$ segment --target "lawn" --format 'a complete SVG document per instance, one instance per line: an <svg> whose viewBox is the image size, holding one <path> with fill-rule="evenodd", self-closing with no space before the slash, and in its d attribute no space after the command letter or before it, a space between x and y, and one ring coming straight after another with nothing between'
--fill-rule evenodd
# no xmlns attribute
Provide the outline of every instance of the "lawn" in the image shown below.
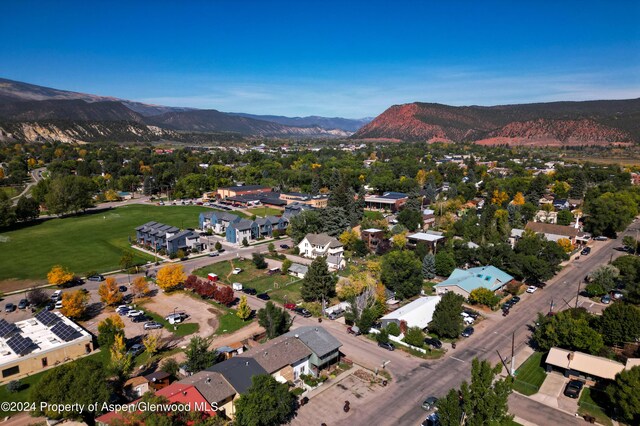
<svg viewBox="0 0 640 426"><path fill-rule="evenodd" d="M231 261L219 262L194 271L194 274L206 278L209 273L218 274L220 282L230 285L234 282L238 282L243 284L243 286L255 288L260 293L278 289L289 283L298 279L287 275L276 274L274 275L267 275L267 269L260 270L256 268L251 260L229 260ZM231 270L236 267L240 267L243 271L236 275L231 274Z"/></svg>
<svg viewBox="0 0 640 426"><path fill-rule="evenodd" d="M53 219L0 234L0 249L1 255L0 281L12 279L45 281L47 273L53 265L59 264L65 266L78 275L84 275L89 271L104 272L119 269L119 261L123 251L129 247L128 237L135 237L134 228L149 221L157 221L183 228L197 226L199 212L212 210L199 206L170 206L132 205L101 212L60 219ZM135 250L135 262L142 262L154 259Z"/></svg>
<svg viewBox="0 0 640 426"><path fill-rule="evenodd" d="M367 209L364 213L364 217L369 219L376 220L380 220L384 219L384 217L382 213L378 211L367 211Z"/></svg>
<svg viewBox="0 0 640 426"><path fill-rule="evenodd" d="M282 304L289 303L299 303L303 301L300 295L300 291L302 284L301 280L288 285L282 286L276 290L269 292L270 297L274 300Z"/></svg>
<svg viewBox="0 0 640 426"><path fill-rule="evenodd" d="M525 395L532 395L538 392L539 389L546 377L545 370L543 366L543 360L546 354L539 352L534 352L516 371L516 378L514 382L514 390Z"/></svg>
<svg viewBox="0 0 640 426"><path fill-rule="evenodd" d="M244 321L237 316L237 311L234 309L229 309L225 314L218 317L219 322L219 326L215 333L218 335L229 334L234 332L242 328L247 325L251 324L251 320Z"/></svg>
<svg viewBox="0 0 640 426"><path fill-rule="evenodd" d="M607 401L607 396L600 391L590 388L585 387L582 392L578 403L579 405L578 413L581 415L590 415L596 418L596 421L600 424L610 426L613 424L610 418L605 413L604 405L603 401Z"/></svg>
<svg viewBox="0 0 640 426"><path fill-rule="evenodd" d="M283 214L283 210L270 207L257 207L255 208L247 209L246 211L249 216L254 215L258 217L275 216Z"/></svg>

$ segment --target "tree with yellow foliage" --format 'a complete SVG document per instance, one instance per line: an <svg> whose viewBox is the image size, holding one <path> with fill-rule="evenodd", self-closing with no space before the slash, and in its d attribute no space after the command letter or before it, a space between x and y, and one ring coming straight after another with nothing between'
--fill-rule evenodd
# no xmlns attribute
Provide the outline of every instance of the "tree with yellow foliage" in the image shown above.
<svg viewBox="0 0 640 426"><path fill-rule="evenodd" d="M5 173L3 168L1 166L0 169L0 179L4 179L5 177Z"/></svg>
<svg viewBox="0 0 640 426"><path fill-rule="evenodd" d="M62 296L62 307L60 311L63 315L73 319L78 319L84 316L89 299L89 295L82 290L78 290L71 293L64 293Z"/></svg>
<svg viewBox="0 0 640 426"><path fill-rule="evenodd" d="M149 288L149 284L145 277L138 277L133 280L130 289L132 294L134 298L139 298L144 297L148 294L150 290Z"/></svg>
<svg viewBox="0 0 640 426"><path fill-rule="evenodd" d="M346 229L339 237L339 241L344 245L346 249L350 250L355 243L359 240L359 237L357 233L352 229Z"/></svg>
<svg viewBox="0 0 640 426"><path fill-rule="evenodd" d="M74 276L72 272L60 265L54 265L50 271L47 275L48 282L52 285L58 285L60 286L65 284L72 280Z"/></svg>
<svg viewBox="0 0 640 426"><path fill-rule="evenodd" d="M512 204L515 205L521 205L525 204L525 199L522 192L517 192L513 199Z"/></svg>
<svg viewBox="0 0 640 426"><path fill-rule="evenodd" d="M120 303L123 299L123 295L119 292L119 287L116 281L113 277L109 277L98 287L98 293L100 297L102 302L109 306L114 305Z"/></svg>
<svg viewBox="0 0 640 426"><path fill-rule="evenodd" d="M407 244L407 238L405 234L404 233L402 234L398 234L393 236L391 240L392 244L393 247L401 250L405 248Z"/></svg>
<svg viewBox="0 0 640 426"><path fill-rule="evenodd" d="M248 304L246 296L242 295L239 302L236 314L238 317L244 321L246 321L251 315L252 310Z"/></svg>
<svg viewBox="0 0 640 426"><path fill-rule="evenodd" d="M145 347L145 350L149 355L151 357L161 349L160 346L161 341L160 337L160 333L149 333L143 338L142 342Z"/></svg>
<svg viewBox="0 0 640 426"><path fill-rule="evenodd" d="M126 347L123 335L118 335L115 336L114 342L110 349L110 360L114 371L121 381L127 377L133 366L133 361L131 355L127 353Z"/></svg>
<svg viewBox="0 0 640 426"><path fill-rule="evenodd" d="M27 160L27 164L29 169L32 169L37 163L36 159L35 159L31 157Z"/></svg>
<svg viewBox="0 0 640 426"><path fill-rule="evenodd" d="M571 242L568 238L561 238L557 240L557 244L563 249L565 253L570 253L573 249L574 248L572 243Z"/></svg>
<svg viewBox="0 0 640 426"><path fill-rule="evenodd" d="M116 191L112 189L108 189L110 190L105 191L104 196L106 201L116 201L120 200L120 198Z"/></svg>
<svg viewBox="0 0 640 426"><path fill-rule="evenodd" d="M497 205L501 205L508 200L509 197L505 191L498 190L494 190L492 196L491 203Z"/></svg>
<svg viewBox="0 0 640 426"><path fill-rule="evenodd" d="M421 169L417 172L416 178L416 182L422 187L425 185L427 177L427 174L425 170Z"/></svg>
<svg viewBox="0 0 640 426"><path fill-rule="evenodd" d="M156 281L159 287L165 291L170 291L174 289L182 283L183 283L186 278L186 274L184 273L183 266L179 264L171 264L165 266L158 271Z"/></svg>

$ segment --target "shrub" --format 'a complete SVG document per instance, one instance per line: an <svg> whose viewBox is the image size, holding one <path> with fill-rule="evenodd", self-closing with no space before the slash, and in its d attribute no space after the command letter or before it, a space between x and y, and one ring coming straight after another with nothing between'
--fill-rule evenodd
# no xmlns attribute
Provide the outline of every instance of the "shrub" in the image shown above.
<svg viewBox="0 0 640 426"><path fill-rule="evenodd" d="M248 240L245 238L247 237L243 238L242 243L242 244L244 247L248 247L249 245Z"/></svg>
<svg viewBox="0 0 640 426"><path fill-rule="evenodd" d="M500 301L500 297L490 290L483 287L472 290L469 296L469 302L472 304L481 304L487 306L491 308L495 307Z"/></svg>
<svg viewBox="0 0 640 426"><path fill-rule="evenodd" d="M388 329L382 329L376 336L376 341L380 343L388 343L389 341L389 334L387 330Z"/></svg>
<svg viewBox="0 0 640 426"><path fill-rule="evenodd" d="M7 386L7 390L11 393L15 393L20 391L26 387L24 383L23 383L19 380L12 380Z"/></svg>
<svg viewBox="0 0 640 426"><path fill-rule="evenodd" d="M387 325L386 329L389 334L397 337L398 336L399 336L401 332L400 327L394 322L392 322Z"/></svg>
<svg viewBox="0 0 640 426"><path fill-rule="evenodd" d="M510 294L516 296L519 292L521 287L521 283L513 280L507 284L505 288L505 291Z"/></svg>
<svg viewBox="0 0 640 426"><path fill-rule="evenodd" d="M424 344L424 335L422 331L419 327L410 327L406 332L403 340L404 342L416 347L422 347Z"/></svg>

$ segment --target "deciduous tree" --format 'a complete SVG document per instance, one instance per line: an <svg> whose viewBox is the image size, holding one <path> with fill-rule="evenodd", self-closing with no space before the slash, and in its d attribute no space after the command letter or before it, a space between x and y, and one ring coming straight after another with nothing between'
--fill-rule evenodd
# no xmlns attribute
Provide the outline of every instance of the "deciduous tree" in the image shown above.
<svg viewBox="0 0 640 426"><path fill-rule="evenodd" d="M268 265L263 254L259 253L253 253L252 256L252 261L256 268L257 269L266 269Z"/></svg>
<svg viewBox="0 0 640 426"><path fill-rule="evenodd" d="M61 286L67 283L72 280L74 276L72 272L60 265L54 265L50 271L47 275L47 277L49 284Z"/></svg>
<svg viewBox="0 0 640 426"><path fill-rule="evenodd" d="M18 201L15 211L16 219L19 221L30 221L34 220L39 217L40 210L39 203L31 197L21 196Z"/></svg>
<svg viewBox="0 0 640 426"><path fill-rule="evenodd" d="M472 304L480 304L492 308L498 304L501 298L494 293L494 292L489 289L483 287L479 287L471 291L469 297L469 302Z"/></svg>
<svg viewBox="0 0 640 426"><path fill-rule="evenodd" d="M110 350L111 346L114 344L116 336L120 335L120 336L124 337L124 329L125 327L123 322L119 315L113 314L101 321L98 325L98 343L103 350Z"/></svg>
<svg viewBox="0 0 640 426"><path fill-rule="evenodd" d="M291 324L291 319L289 313L278 307L269 301L266 306L258 311L258 319L259 325L265 328L267 336L270 339L281 335L287 332Z"/></svg>
<svg viewBox="0 0 640 426"><path fill-rule="evenodd" d="M422 287L422 281L421 262L415 256L413 252L405 250L406 251L392 251L383 256L382 265L381 280L386 287L394 291L397 298L402 299L413 297L419 293Z"/></svg>
<svg viewBox="0 0 640 426"><path fill-rule="evenodd" d="M456 266L455 259L450 252L446 251L439 251L435 256L435 270L437 275L445 277L449 276L452 273Z"/></svg>
<svg viewBox="0 0 640 426"><path fill-rule="evenodd" d="M141 298L146 296L150 291L149 287L149 283L145 277L136 277L133 281L130 288L131 293L134 298Z"/></svg>
<svg viewBox="0 0 640 426"><path fill-rule="evenodd" d="M422 330L418 327L411 327L407 329L403 341L413 346L420 347L424 346L424 334Z"/></svg>
<svg viewBox="0 0 640 426"><path fill-rule="evenodd" d="M230 305L235 299L234 292L229 286L222 285L215 287L215 292L213 296L216 301L224 305Z"/></svg>
<svg viewBox="0 0 640 426"><path fill-rule="evenodd" d="M81 290L76 290L78 291L67 293L63 293L62 298L62 307L60 310L62 314L70 318L75 319L79 319L83 317L85 313L89 298L89 295Z"/></svg>
<svg viewBox="0 0 640 426"><path fill-rule="evenodd" d="M165 291L170 291L176 288L183 283L186 278L183 268L182 264L170 264L163 267L158 271L156 281L159 287Z"/></svg>
<svg viewBox="0 0 640 426"><path fill-rule="evenodd" d="M107 277L105 281L101 283L98 289L98 293L102 302L109 306L121 303L123 299L123 294L119 291L119 287L116 281L113 277Z"/></svg>
<svg viewBox="0 0 640 426"><path fill-rule="evenodd" d="M616 375L615 381L607 387L607 393L611 402L616 409L617 414L629 424L640 424L640 392L637 391L640 389L640 366L636 366L630 369L622 371Z"/></svg>
<svg viewBox="0 0 640 426"><path fill-rule="evenodd" d="M142 341L144 346L145 346L145 350L149 355L151 357L157 353L161 348L160 346L161 342L161 337L160 333L150 333L144 336Z"/></svg>
<svg viewBox="0 0 640 426"><path fill-rule="evenodd" d="M252 377L252 386L235 402L236 412L234 422L240 426L269 426L288 423L292 418L296 408L296 399L294 395L289 392L288 385L279 383L271 375L258 375Z"/></svg>
<svg viewBox="0 0 640 426"><path fill-rule="evenodd" d="M238 303L237 313L236 313L238 317L245 321L251 316L252 311L249 305L248 305L246 296L242 295L244 296L241 296L239 304Z"/></svg>
<svg viewBox="0 0 640 426"><path fill-rule="evenodd" d="M215 350L208 350L212 339L195 336L190 341L185 352L187 359L186 366L188 371L194 374L214 365L218 355Z"/></svg>
<svg viewBox="0 0 640 426"><path fill-rule="evenodd" d="M461 390L463 410L466 415L466 420L465 424L471 426L484 426L488 424L504 424L514 418L508 414L508 397L512 390L512 379L509 377L496 380L496 376L500 373L502 367L499 363L493 368L487 360L480 361L475 357L472 362L472 377L470 386L465 382L462 383Z"/></svg>
<svg viewBox="0 0 640 426"><path fill-rule="evenodd" d="M640 309L633 305L624 303L613 303L604 310L600 318L599 325L604 341L608 345L618 345L630 342L635 342L640 336Z"/></svg>

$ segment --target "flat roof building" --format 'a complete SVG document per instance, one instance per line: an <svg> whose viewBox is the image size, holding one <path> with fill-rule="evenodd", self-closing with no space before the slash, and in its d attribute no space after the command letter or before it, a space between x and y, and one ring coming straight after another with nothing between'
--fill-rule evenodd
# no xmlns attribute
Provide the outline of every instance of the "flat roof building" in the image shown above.
<svg viewBox="0 0 640 426"><path fill-rule="evenodd" d="M431 296L429 297L421 297L410 303L382 317L381 320L382 326L385 327L392 322L400 326L401 322L405 322L408 327L418 327L421 329L425 329L432 320L436 306L441 299L441 296Z"/></svg>
<svg viewBox="0 0 640 426"><path fill-rule="evenodd" d="M0 318L0 383L12 380L41 371L49 367L78 358L93 351L93 338L89 333L71 320L60 313L43 310L32 318L14 323L10 323Z"/></svg>
<svg viewBox="0 0 640 426"><path fill-rule="evenodd" d="M380 196L375 195L367 196L365 198L365 208L370 210L387 211L396 212L408 201L408 195L403 193L395 192L386 192Z"/></svg>

